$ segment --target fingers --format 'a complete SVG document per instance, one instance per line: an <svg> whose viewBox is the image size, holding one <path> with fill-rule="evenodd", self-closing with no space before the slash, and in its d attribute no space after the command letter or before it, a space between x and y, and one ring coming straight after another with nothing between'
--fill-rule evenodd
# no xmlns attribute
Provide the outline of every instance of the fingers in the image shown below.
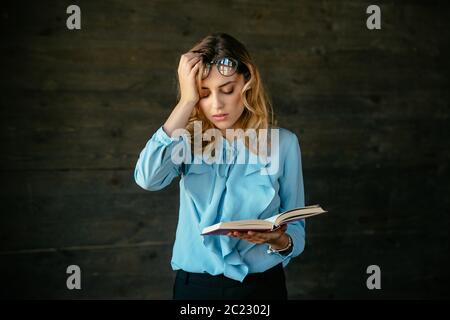
<svg viewBox="0 0 450 320"><path fill-rule="evenodd" d="M227 236L235 237L244 240L254 243L266 243L272 240L273 240L277 239L283 235L287 229L287 224L284 225L283 225L278 229L273 231L265 232L248 231L248 232L231 231L227 233Z"/></svg>
<svg viewBox="0 0 450 320"><path fill-rule="evenodd" d="M249 231L247 232L232 231L232 232L227 233L227 236L235 237L244 240L255 243L264 243L271 239L271 238L266 235L265 233Z"/></svg>
<svg viewBox="0 0 450 320"><path fill-rule="evenodd" d="M191 70L191 74L193 73L195 74L200 66L201 65L201 61L197 61L194 66Z"/></svg>
<svg viewBox="0 0 450 320"><path fill-rule="evenodd" d="M202 58L202 56L200 53L188 52L184 54L183 54L181 58L181 60L185 60L186 63L190 65L197 63L195 62Z"/></svg>
<svg viewBox="0 0 450 320"><path fill-rule="evenodd" d="M185 53L182 55L188 57L192 57L197 56L202 54L198 52L197 52L189 51Z"/></svg>
<svg viewBox="0 0 450 320"><path fill-rule="evenodd" d="M181 100L194 102L195 105L199 100L199 96L196 82L195 78L198 73L199 68L202 61L202 55L199 53L190 51L185 53L181 56L178 68L178 78L180 87L181 95L180 101Z"/></svg>
<svg viewBox="0 0 450 320"><path fill-rule="evenodd" d="M233 236L241 240L244 240L252 243L261 244L266 242L267 240L263 238L249 236L245 234L243 235L237 236Z"/></svg>
<svg viewBox="0 0 450 320"><path fill-rule="evenodd" d="M192 58L188 61L188 65L192 67L193 66L199 62L200 62L202 58L201 56L197 56Z"/></svg>
<svg viewBox="0 0 450 320"><path fill-rule="evenodd" d="M186 74L188 74L191 76L196 74L199 67L202 61L202 56L200 53L188 52L181 56L179 67L179 72Z"/></svg>
<svg viewBox="0 0 450 320"><path fill-rule="evenodd" d="M243 239L245 239L249 238L249 236L247 232L232 231L227 234L227 236L235 237Z"/></svg>

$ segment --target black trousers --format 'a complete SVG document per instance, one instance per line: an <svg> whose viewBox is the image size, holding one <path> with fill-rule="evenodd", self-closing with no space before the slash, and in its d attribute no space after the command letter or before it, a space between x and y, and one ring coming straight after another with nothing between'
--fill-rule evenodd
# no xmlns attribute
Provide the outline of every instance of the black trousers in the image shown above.
<svg viewBox="0 0 450 320"><path fill-rule="evenodd" d="M178 269L173 287L173 300L180 300L268 300L287 300L287 291L284 270L281 263L263 273L251 273L247 275L243 282L237 281L221 275L212 276L206 273L190 273Z"/></svg>

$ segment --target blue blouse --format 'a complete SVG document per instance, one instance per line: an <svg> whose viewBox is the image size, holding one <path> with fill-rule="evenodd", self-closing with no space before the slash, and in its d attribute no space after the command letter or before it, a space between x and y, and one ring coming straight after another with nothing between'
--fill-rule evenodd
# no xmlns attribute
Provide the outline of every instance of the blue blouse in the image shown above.
<svg viewBox="0 0 450 320"><path fill-rule="evenodd" d="M175 177L182 176L179 182L180 192L180 200L179 217L171 262L172 270L181 269L188 272L207 273L214 275L223 274L227 277L242 282L248 273L262 272L282 262L284 267L304 250L305 242L305 221L301 220L289 223L286 233L292 237L293 249L289 254L267 253L268 244L257 244L224 235L212 235L202 236L201 232L203 228L222 221L249 219L264 219L293 208L305 206L300 146L296 135L287 129L279 128L279 171L266 175L261 174L260 170L266 170L270 163L252 163L240 164L227 161L223 163L177 164L171 160L171 154L174 147L181 143L187 143L184 139L170 137L161 126L153 135L141 152L134 171L134 177L137 184L145 190L154 191L162 189L170 184ZM221 139L223 143L223 155L235 157L241 152L250 152L247 147L241 148L238 143L231 143L226 139Z"/></svg>

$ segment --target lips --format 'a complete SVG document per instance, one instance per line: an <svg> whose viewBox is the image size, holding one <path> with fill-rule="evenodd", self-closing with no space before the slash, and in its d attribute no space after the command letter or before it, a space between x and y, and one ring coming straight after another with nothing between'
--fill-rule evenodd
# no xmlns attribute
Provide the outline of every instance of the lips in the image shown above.
<svg viewBox="0 0 450 320"><path fill-rule="evenodd" d="M223 120L229 115L225 113L223 114L218 114L211 116L216 120Z"/></svg>

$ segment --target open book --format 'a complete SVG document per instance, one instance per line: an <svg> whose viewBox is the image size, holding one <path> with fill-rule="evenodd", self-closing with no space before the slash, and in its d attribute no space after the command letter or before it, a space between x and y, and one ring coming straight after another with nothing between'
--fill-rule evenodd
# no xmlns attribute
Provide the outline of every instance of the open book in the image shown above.
<svg viewBox="0 0 450 320"><path fill-rule="evenodd" d="M225 222L221 222L210 226L203 229L201 235L224 235L231 231L257 231L261 232L268 231L272 231L287 223L299 220L327 212L318 205L312 205L304 207L295 208L273 216L263 220L240 220Z"/></svg>

